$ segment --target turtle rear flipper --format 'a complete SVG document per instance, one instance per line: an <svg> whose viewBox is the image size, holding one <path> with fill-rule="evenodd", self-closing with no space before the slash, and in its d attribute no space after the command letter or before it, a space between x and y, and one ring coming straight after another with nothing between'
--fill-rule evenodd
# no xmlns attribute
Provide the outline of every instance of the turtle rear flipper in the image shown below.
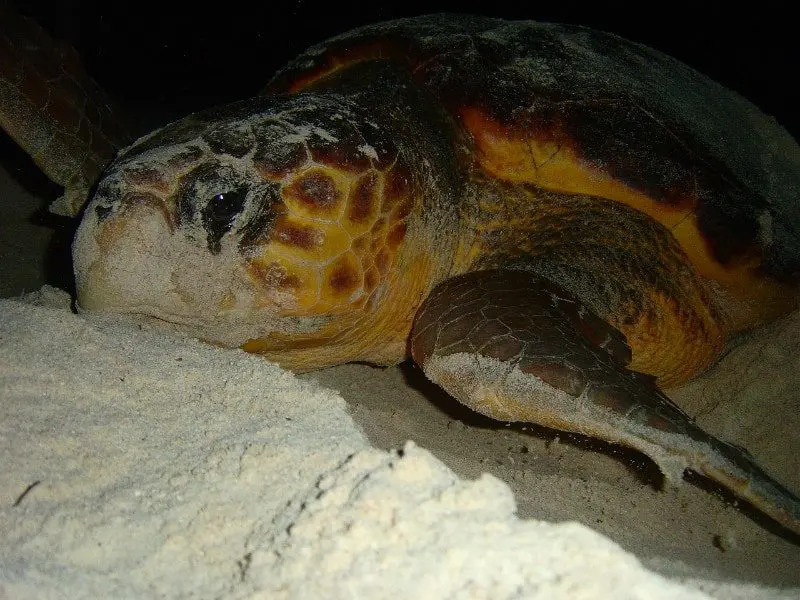
<svg viewBox="0 0 800 600"><path fill-rule="evenodd" d="M84 70L74 49L68 45L56 43L33 20L17 15L7 3L0 2L0 21L4 25L0 37L0 127L28 154L49 179L65 188L64 195L50 207L54 212L74 216L78 214L103 170L116 153L131 137L120 115L108 97Z"/></svg>
<svg viewBox="0 0 800 600"><path fill-rule="evenodd" d="M466 406L500 421L528 422L599 438L639 450L655 461L668 479L678 481L687 468L719 483L791 531L800 534L800 500L761 469L744 449L721 441L703 431L655 385L654 378L625 368L626 358L618 341L604 349L602 340L620 340L606 324L609 334L603 335L603 321L569 297L567 293L541 277L524 271L486 270L453 277L436 286L417 314L411 340L412 355L428 377Z"/></svg>

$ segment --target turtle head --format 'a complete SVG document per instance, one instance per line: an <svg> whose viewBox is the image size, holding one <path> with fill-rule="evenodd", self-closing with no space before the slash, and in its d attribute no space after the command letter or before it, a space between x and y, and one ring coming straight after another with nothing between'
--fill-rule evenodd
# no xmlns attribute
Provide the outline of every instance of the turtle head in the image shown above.
<svg viewBox="0 0 800 600"><path fill-rule="evenodd" d="M78 302L80 310L126 313L171 324L205 341L264 353L294 369L310 368L355 359L388 362L402 357L414 309L431 282L425 261L405 252L412 216L421 197L419 180L392 139L377 124L355 116L346 104L321 97L303 95L289 98L258 98L191 116L143 138L124 151L106 173L85 212L73 246ZM384 357L365 355L366 348L376 349L376 339L385 339ZM397 270L419 270L415 277L396 278Z"/></svg>

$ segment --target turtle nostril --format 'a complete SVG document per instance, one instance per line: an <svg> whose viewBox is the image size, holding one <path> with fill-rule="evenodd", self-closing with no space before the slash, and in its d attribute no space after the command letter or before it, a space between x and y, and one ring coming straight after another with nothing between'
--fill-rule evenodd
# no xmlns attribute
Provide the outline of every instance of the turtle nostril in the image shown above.
<svg viewBox="0 0 800 600"><path fill-rule="evenodd" d="M207 230L209 249L214 253L218 253L220 249L220 242L225 233L231 229L237 217L243 210L247 194L247 188L243 186L226 192L214 195L204 207L201 212L203 227Z"/></svg>
<svg viewBox="0 0 800 600"><path fill-rule="evenodd" d="M99 221L101 222L107 219L112 212L112 207L105 205L97 204L95 207L95 212Z"/></svg>

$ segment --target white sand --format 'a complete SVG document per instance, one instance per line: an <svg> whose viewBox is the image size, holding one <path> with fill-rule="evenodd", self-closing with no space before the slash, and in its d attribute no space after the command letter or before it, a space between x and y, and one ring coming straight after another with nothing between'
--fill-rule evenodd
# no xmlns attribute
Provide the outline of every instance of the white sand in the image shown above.
<svg viewBox="0 0 800 600"><path fill-rule="evenodd" d="M489 474L472 481L461 479L428 452L412 444L390 454L373 448L348 415L341 396L242 352L221 350L159 332L87 321L66 310L67 296L48 290L27 302L0 300L0 598L200 597L205 598L598 598L797 598L800 588L779 590L751 585L731 585L696 579L682 583L651 572L609 539L578 523L551 524L517 518L514 497L507 485Z"/></svg>

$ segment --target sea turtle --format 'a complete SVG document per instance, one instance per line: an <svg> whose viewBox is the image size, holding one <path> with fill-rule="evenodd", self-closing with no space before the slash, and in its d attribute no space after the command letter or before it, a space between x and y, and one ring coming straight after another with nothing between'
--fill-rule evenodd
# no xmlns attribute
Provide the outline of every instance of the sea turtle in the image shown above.
<svg viewBox="0 0 800 600"><path fill-rule="evenodd" d="M121 152L106 172L85 212L73 246L79 309L127 313L174 326L214 344L244 348L299 372L351 361L393 365L410 354L426 375L466 406L498 420L531 422L628 445L650 456L668 477L679 478L686 467L721 483L790 530L800 534L800 499L765 473L744 449L718 440L703 431L659 389L685 381L707 368L734 334L785 313L798 306L800 265L800 149L787 133L747 101L666 55L610 34L581 27L453 15L430 15L362 27L312 47L279 72L260 96L190 116L142 138Z"/></svg>

